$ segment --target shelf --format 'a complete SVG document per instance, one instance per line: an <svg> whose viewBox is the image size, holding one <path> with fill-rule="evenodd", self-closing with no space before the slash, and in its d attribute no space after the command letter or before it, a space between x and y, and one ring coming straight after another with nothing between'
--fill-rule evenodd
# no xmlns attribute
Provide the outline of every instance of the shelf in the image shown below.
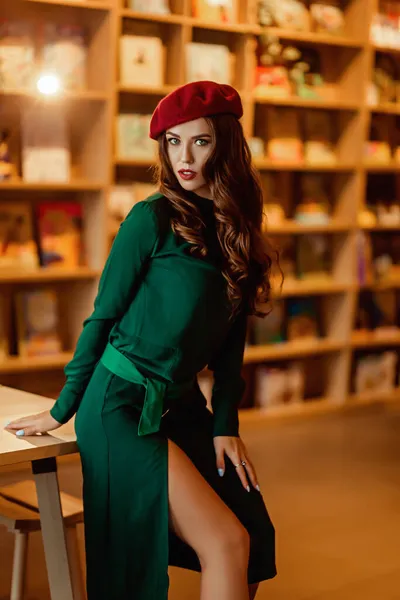
<svg viewBox="0 0 400 600"><path fill-rule="evenodd" d="M34 89L30 90L16 89L13 90L9 89L7 90L0 90L0 97L13 98L23 98L35 100L37 102L52 104L59 103L64 101L85 102L105 102L109 99L109 95L105 92L96 90L87 90L73 91L65 90L53 96L44 96ZM34 0L26 0L30 2Z"/></svg>
<svg viewBox="0 0 400 600"><path fill-rule="evenodd" d="M120 11L120 15L125 18L135 19L140 20L163 23L176 24L183 25L188 23L189 18L183 15L173 14L160 14L144 13L125 8Z"/></svg>
<svg viewBox="0 0 400 600"><path fill-rule="evenodd" d="M301 296L317 294L318 295L322 295L336 293L341 293L350 291L354 288L351 284L347 284L336 282L332 279L331 281L287 281L284 282L282 291L274 287L273 292L274 297Z"/></svg>
<svg viewBox="0 0 400 600"><path fill-rule="evenodd" d="M260 170L292 171L311 172L350 172L357 169L357 165L354 163L347 163L339 162L335 164L326 164L289 162L282 163L278 163L266 158L254 158L253 161L254 166Z"/></svg>
<svg viewBox="0 0 400 600"><path fill-rule="evenodd" d="M354 39L350 37L342 36L337 36L324 33L305 31L293 31L286 29L275 27L266 27L256 26L253 31L258 35L265 33L285 40L297 42L306 42L307 44L320 45L337 46L347 48L361 49L365 47L365 43L361 40Z"/></svg>
<svg viewBox="0 0 400 600"><path fill-rule="evenodd" d="M245 423L258 423L262 424L266 421L276 419L295 417L308 417L314 415L323 414L331 412L336 412L342 410L343 405L326 399L315 399L287 405L264 408L255 408L241 409L239 412L240 422Z"/></svg>
<svg viewBox="0 0 400 600"><path fill-rule="evenodd" d="M400 288L400 278L396 279L395 278L391 279L387 279L382 281L376 282L371 282L361 285L360 284L360 289L372 289L377 291L382 290L391 289L395 289Z"/></svg>
<svg viewBox="0 0 400 600"><path fill-rule="evenodd" d="M361 405L365 405L373 403L382 402L394 402L400 400L400 388L394 388L396 389L384 392L375 390L358 394L353 394L349 396L348 402L348 406Z"/></svg>
<svg viewBox="0 0 400 600"><path fill-rule="evenodd" d="M400 55L400 48L395 48L388 46L384 46L372 43L372 46L376 53L377 52L381 52L396 55Z"/></svg>
<svg viewBox="0 0 400 600"><path fill-rule="evenodd" d="M22 180L13 180L0 183L0 190L33 191L67 191L71 192L82 191L101 191L106 185L106 183L90 182L86 180L77 180L66 183L59 183L55 182L53 183L47 182L35 183L25 182Z"/></svg>
<svg viewBox="0 0 400 600"><path fill-rule="evenodd" d="M364 166L365 170L370 173L392 173L399 172L400 170L400 163L397 163L393 161L392 163L386 164L371 164L365 163Z"/></svg>
<svg viewBox="0 0 400 600"><path fill-rule="evenodd" d="M80 7L78 8L101 10L110 11L113 7L109 4L100 0L25 0L23 1L38 4L46 4L66 7L64 6Z"/></svg>
<svg viewBox="0 0 400 600"><path fill-rule="evenodd" d="M365 231L381 231L396 232L400 232L400 224L394 225L390 225L374 224L376 225L365 226L361 226L360 228Z"/></svg>
<svg viewBox="0 0 400 600"><path fill-rule="evenodd" d="M224 23L212 21L208 21L197 19L199 18L188 17L186 22L190 25L195 28L199 28L224 32L240 33L245 34L256 34L258 30L257 26L253 26L245 24L239 23Z"/></svg>
<svg viewBox="0 0 400 600"><path fill-rule="evenodd" d="M351 340L351 344L354 349L373 348L383 346L400 346L400 329L398 333L386 334L379 334L360 332L353 332Z"/></svg>
<svg viewBox="0 0 400 600"><path fill-rule="evenodd" d="M119 93L124 94L134 94L151 95L164 96L175 90L179 86L169 85L165 85L159 88L147 87L140 86L136 87L128 87L120 85L119 84L118 89Z"/></svg>
<svg viewBox="0 0 400 600"><path fill-rule="evenodd" d="M254 363L277 359L288 359L303 356L317 355L341 350L345 346L341 342L325 339L314 339L306 340L302 340L265 345L255 346L248 346L245 350L244 360L245 364Z"/></svg>
<svg viewBox="0 0 400 600"><path fill-rule="evenodd" d="M32 357L11 356L0 362L0 373L4 374L19 373L41 370L50 370L63 369L67 363L73 358L73 352L64 352L55 355Z"/></svg>
<svg viewBox="0 0 400 600"><path fill-rule="evenodd" d="M51 282L72 280L93 279L99 276L99 271L85 267L80 267L75 269L47 268L40 268L33 270L0 269L0 284L13 283L34 283Z"/></svg>
<svg viewBox="0 0 400 600"><path fill-rule="evenodd" d="M270 235L288 235L286 234L300 235L318 233L333 233L350 231L352 227L351 223L332 222L327 224L309 225L302 224L297 222L288 220L288 221L279 225L268 225L268 216L267 221L266 233Z"/></svg>
<svg viewBox="0 0 400 600"><path fill-rule="evenodd" d="M253 92L253 99L256 104L260 104L281 107L308 108L327 110L340 110L355 111L359 110L359 103L336 100L312 99L299 98L295 96L284 98L272 98L257 96L257 92Z"/></svg>
<svg viewBox="0 0 400 600"><path fill-rule="evenodd" d="M137 167L150 167L154 166L158 163L155 157L153 160L149 159L122 159L116 158L115 157L114 162L116 166Z"/></svg>
<svg viewBox="0 0 400 600"><path fill-rule="evenodd" d="M369 111L373 113L382 113L387 114L400 115L400 103L382 103L384 104L380 104L368 107Z"/></svg>

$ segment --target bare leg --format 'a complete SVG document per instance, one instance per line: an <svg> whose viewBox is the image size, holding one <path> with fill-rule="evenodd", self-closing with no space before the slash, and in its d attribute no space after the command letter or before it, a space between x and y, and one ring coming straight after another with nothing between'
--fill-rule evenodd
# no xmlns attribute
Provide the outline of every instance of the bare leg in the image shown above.
<svg viewBox="0 0 400 600"><path fill-rule="evenodd" d="M177 535L191 546L198 555L202 569L201 600L249 600L249 590L247 580L247 573L249 554L249 535L236 517L207 483L182 450L169 440L169 498L171 523Z"/></svg>
<svg viewBox="0 0 400 600"><path fill-rule="evenodd" d="M259 583L254 583L256 584L250 584L249 587L249 592L250 600L254 600L255 597L257 593L259 585Z"/></svg>

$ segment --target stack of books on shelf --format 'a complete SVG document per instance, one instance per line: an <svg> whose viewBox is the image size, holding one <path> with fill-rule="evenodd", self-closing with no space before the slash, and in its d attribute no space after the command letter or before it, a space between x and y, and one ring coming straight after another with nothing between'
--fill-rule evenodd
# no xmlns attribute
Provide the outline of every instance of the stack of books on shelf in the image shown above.
<svg viewBox="0 0 400 600"><path fill-rule="evenodd" d="M0 277L2 270L32 270L40 266L44 268L51 267L61 269L69 269L83 266L85 261L82 235L83 223L82 204L72 202L43 202L36 204L34 212L29 202L1 202L0 207Z"/></svg>

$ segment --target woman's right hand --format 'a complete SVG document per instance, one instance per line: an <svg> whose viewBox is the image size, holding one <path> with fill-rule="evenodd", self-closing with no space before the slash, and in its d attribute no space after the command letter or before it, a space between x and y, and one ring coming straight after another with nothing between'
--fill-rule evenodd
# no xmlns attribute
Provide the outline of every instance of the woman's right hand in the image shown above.
<svg viewBox="0 0 400 600"><path fill-rule="evenodd" d="M60 428L62 424L57 421L51 416L50 411L46 411L38 414L17 419L7 424L4 428L5 430L16 434L18 437L29 436L48 432Z"/></svg>

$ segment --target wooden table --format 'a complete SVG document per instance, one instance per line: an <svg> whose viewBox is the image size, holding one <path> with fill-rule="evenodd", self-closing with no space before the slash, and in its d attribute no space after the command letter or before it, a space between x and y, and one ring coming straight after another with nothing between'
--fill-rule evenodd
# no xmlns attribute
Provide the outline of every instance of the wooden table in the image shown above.
<svg viewBox="0 0 400 600"><path fill-rule="evenodd" d="M46 435L20 438L4 430L5 422L21 417L33 414L50 409L55 401L46 398L4 386L0 386L0 466L15 465L22 463L31 462L37 490L44 548L51 596L52 600L74 600L60 501L56 457L78 452L74 430L73 421Z"/></svg>

